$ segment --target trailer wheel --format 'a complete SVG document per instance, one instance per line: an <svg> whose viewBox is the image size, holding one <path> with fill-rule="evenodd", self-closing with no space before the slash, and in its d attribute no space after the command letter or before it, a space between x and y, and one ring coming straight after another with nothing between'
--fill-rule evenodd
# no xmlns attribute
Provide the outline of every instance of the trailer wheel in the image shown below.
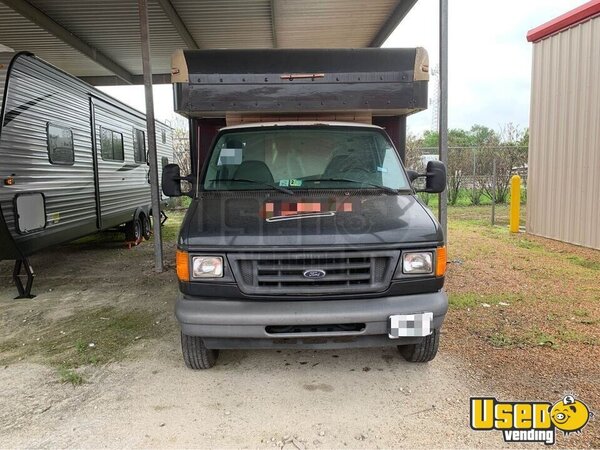
<svg viewBox="0 0 600 450"><path fill-rule="evenodd" d="M187 367L194 370L208 369L214 366L219 354L219 350L207 349L202 338L195 336L189 336L181 333L181 343L184 361L186 366Z"/></svg>
<svg viewBox="0 0 600 450"><path fill-rule="evenodd" d="M139 216L127 223L126 222L125 231L125 237L127 241L132 241L138 244L142 239L142 222Z"/></svg>
<svg viewBox="0 0 600 450"><path fill-rule="evenodd" d="M434 359L438 351L440 334L438 329L434 329L432 334L426 337L420 342L416 344L397 346L402 356L409 362L428 362Z"/></svg>
<svg viewBox="0 0 600 450"><path fill-rule="evenodd" d="M142 235L145 240L149 240L151 237L151 226L150 219L147 215L143 214L142 216L141 214L142 231Z"/></svg>

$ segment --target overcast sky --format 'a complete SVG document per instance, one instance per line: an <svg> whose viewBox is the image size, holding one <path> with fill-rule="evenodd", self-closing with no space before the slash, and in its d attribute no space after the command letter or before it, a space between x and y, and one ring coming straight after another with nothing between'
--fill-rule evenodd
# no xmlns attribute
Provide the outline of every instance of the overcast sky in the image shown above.
<svg viewBox="0 0 600 450"><path fill-rule="evenodd" d="M510 121L523 128L528 127L532 46L525 38L527 31L584 3L584 0L505 0L497 2L486 0L449 0L449 128L469 128L474 124L481 124L496 129ZM429 52L431 68L436 65L438 58L438 0L420 0L384 45L388 47L425 47ZM171 86L155 86L155 107L157 119L165 121L174 117ZM143 87L107 87L102 90L143 111L144 103ZM416 134L432 128L431 109L409 117L408 129ZM430 83L430 98L435 90Z"/></svg>

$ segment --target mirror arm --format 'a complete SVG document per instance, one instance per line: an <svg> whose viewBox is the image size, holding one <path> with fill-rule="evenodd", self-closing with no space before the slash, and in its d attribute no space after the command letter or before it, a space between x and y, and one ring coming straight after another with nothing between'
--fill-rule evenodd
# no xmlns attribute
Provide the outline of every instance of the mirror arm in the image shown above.
<svg viewBox="0 0 600 450"><path fill-rule="evenodd" d="M419 174L418 173L418 178L422 178L430 176L432 176L435 174L432 172L425 172L427 173ZM415 189L416 194L417 193L422 192L428 192L427 189Z"/></svg>
<svg viewBox="0 0 600 450"><path fill-rule="evenodd" d="M191 198L193 198L194 193L195 189L192 187L196 184L195 183L196 180L194 176L190 174L190 175L182 177L174 177L173 180L181 182L181 181L185 181L189 182L192 186L191 190L187 192L182 192L182 196L187 196Z"/></svg>
<svg viewBox="0 0 600 450"><path fill-rule="evenodd" d="M189 176L181 177L173 177L173 180L178 181L186 181L192 183L196 182L195 181L195 177L191 175L187 175Z"/></svg>

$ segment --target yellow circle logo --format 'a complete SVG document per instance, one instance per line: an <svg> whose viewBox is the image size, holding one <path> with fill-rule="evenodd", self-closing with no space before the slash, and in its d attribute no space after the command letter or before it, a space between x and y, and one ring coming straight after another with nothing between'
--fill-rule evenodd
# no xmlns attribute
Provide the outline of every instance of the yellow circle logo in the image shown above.
<svg viewBox="0 0 600 450"><path fill-rule="evenodd" d="M551 419L556 428L558 428L566 434L580 431L588 422L590 415L589 409L587 407L583 402L577 400L572 396L568 395L562 400L554 404L551 409Z"/></svg>

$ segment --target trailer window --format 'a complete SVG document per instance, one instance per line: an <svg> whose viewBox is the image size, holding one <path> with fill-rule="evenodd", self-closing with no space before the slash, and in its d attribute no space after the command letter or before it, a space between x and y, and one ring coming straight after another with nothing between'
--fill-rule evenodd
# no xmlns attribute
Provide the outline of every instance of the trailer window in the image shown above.
<svg viewBox="0 0 600 450"><path fill-rule="evenodd" d="M135 163L146 163L147 161L146 147L145 138L145 131L138 129L134 129L133 136L134 157Z"/></svg>
<svg viewBox="0 0 600 450"><path fill-rule="evenodd" d="M165 132L164 128L161 132L161 140L163 144L166 144L167 140L166 130Z"/></svg>
<svg viewBox="0 0 600 450"><path fill-rule="evenodd" d="M105 160L124 161L123 140L123 134L105 128L101 128L101 151L102 159Z"/></svg>
<svg viewBox="0 0 600 450"><path fill-rule="evenodd" d="M49 159L52 164L70 165L74 164L74 153L73 134L71 129L49 123L47 125L47 143Z"/></svg>

